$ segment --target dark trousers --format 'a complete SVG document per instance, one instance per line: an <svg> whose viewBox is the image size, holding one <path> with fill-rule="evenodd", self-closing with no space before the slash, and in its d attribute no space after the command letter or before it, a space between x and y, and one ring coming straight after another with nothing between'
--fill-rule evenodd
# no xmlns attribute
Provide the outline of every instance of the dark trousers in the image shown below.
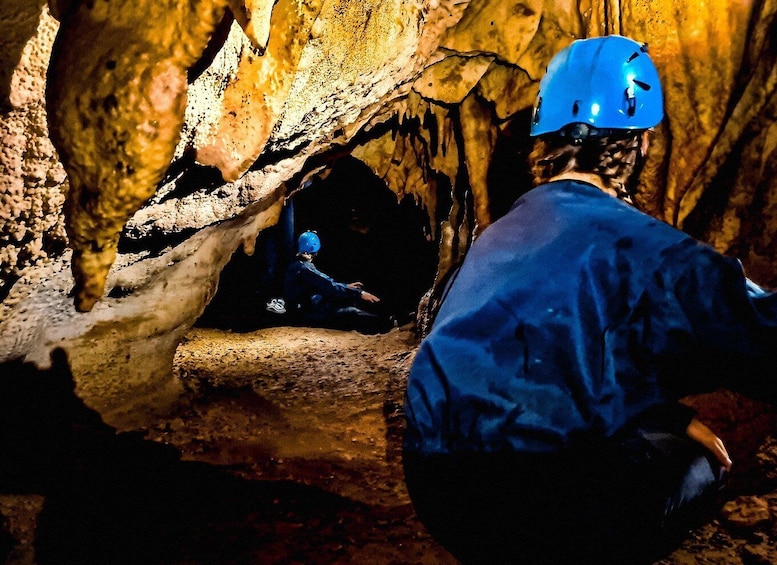
<svg viewBox="0 0 777 565"><path fill-rule="evenodd" d="M305 311L294 315L294 322L298 325L302 325L314 327L322 327L341 330L355 330L365 334L385 333L393 327L393 323L389 318L375 314L354 306L329 304L320 305L313 311Z"/></svg>
<svg viewBox="0 0 777 565"><path fill-rule="evenodd" d="M433 536L464 564L624 564L651 563L670 551L693 527L705 519L714 507L723 481L721 467L707 457L705 450L687 438L665 433L635 429L611 442L567 453L541 454L486 454L463 456L405 454L404 461L407 486L417 514Z"/></svg>

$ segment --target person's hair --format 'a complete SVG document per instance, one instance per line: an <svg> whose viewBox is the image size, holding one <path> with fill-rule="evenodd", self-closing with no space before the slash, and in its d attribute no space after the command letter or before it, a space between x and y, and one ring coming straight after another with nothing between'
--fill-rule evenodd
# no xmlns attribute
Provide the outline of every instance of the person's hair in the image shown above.
<svg viewBox="0 0 777 565"><path fill-rule="evenodd" d="M575 144L571 139L560 136L544 136L537 139L529 158L529 165L536 185L542 184L554 177L567 172L594 173L600 177L607 188L613 189L619 194L629 194L628 184L638 162L642 131L626 131L621 135L589 138Z"/></svg>

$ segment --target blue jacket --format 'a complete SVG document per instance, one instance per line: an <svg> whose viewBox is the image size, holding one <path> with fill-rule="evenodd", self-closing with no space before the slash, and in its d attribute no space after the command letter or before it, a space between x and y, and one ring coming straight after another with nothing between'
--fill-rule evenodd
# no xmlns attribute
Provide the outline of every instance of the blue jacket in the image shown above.
<svg viewBox="0 0 777 565"><path fill-rule="evenodd" d="M303 317L314 319L319 317L323 318L330 314L331 310L352 304L360 297L361 291L336 281L316 268L312 262L298 258L290 264L285 274L284 287L285 301L292 310Z"/></svg>
<svg viewBox="0 0 777 565"><path fill-rule="evenodd" d="M583 182L561 181L539 186L518 200L508 214L486 229L472 246L440 310L432 330L421 345L410 372L405 407L408 426L404 448L421 454L559 450L579 439L609 437L636 416L686 395L723 387L777 398L777 295L749 287L739 262L721 255L692 238Z"/></svg>

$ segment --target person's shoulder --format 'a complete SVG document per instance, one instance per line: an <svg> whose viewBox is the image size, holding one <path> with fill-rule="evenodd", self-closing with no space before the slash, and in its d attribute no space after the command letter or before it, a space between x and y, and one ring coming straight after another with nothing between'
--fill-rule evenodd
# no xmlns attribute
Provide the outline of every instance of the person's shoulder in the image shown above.
<svg viewBox="0 0 777 565"><path fill-rule="evenodd" d="M675 244L665 250L663 255L686 268L697 270L704 269L717 270L728 270L743 274L743 268L741 263L738 259L720 253L709 244L698 240L681 231L685 237L679 238Z"/></svg>
<svg viewBox="0 0 777 565"><path fill-rule="evenodd" d="M287 270L291 272L298 272L309 269L308 265L313 265L309 263L311 262L305 260L301 258L294 258L289 265Z"/></svg>

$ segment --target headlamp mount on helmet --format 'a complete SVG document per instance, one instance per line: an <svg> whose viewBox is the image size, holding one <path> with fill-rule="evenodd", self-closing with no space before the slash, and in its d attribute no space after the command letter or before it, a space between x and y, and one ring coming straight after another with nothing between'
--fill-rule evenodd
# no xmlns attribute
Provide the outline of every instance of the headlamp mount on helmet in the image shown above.
<svg viewBox="0 0 777 565"><path fill-rule="evenodd" d="M646 130L627 130L611 128L597 128L584 123L573 123L566 126L560 130L549 135L563 139L568 141L574 145L580 145L590 139L598 139L606 137L617 137L621 138L640 133Z"/></svg>
<svg viewBox="0 0 777 565"><path fill-rule="evenodd" d="M588 139L606 137L617 134L622 134L622 130L611 129L607 128L596 128L584 123L574 123L566 126L556 133L559 137L569 139L573 144L577 145L581 144Z"/></svg>

